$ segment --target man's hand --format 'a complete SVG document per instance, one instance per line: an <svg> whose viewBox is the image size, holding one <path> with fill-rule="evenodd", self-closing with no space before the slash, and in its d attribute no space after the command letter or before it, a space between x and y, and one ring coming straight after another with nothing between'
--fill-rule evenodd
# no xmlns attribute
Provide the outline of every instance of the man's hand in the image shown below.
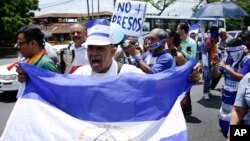
<svg viewBox="0 0 250 141"><path fill-rule="evenodd" d="M18 81L22 83L25 82L26 82L27 78L26 74L25 73L20 67L17 63L16 65L16 69L17 67L16 72L18 73L17 78L18 76Z"/></svg>
<svg viewBox="0 0 250 141"><path fill-rule="evenodd" d="M133 56L140 53L140 52L137 48L136 50L136 46L134 45L129 45L129 46L124 49L126 50L124 50L126 54Z"/></svg>
<svg viewBox="0 0 250 141"><path fill-rule="evenodd" d="M201 65L202 64L198 63L193 67L193 70L191 74L189 76L189 80L192 82L199 82L200 78L201 80L200 73Z"/></svg>

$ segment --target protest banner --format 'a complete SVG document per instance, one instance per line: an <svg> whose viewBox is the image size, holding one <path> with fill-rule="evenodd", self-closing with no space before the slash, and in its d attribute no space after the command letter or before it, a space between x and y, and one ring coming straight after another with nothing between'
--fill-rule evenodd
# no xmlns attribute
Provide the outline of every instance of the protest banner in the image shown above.
<svg viewBox="0 0 250 141"><path fill-rule="evenodd" d="M136 36L140 36L141 32L143 28L144 20L146 9L146 2L133 1L129 1L119 0L121 1L117 1L115 7L111 21L111 30L112 28L113 27L117 27L117 24L124 33L123 34L127 35Z"/></svg>

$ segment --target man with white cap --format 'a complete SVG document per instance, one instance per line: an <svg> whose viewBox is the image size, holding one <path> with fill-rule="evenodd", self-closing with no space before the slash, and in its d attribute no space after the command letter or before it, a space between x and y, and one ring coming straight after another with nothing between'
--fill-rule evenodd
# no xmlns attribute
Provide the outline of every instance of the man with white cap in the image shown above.
<svg viewBox="0 0 250 141"><path fill-rule="evenodd" d="M97 19L87 22L86 24L88 36L87 37L86 44L88 45L87 52L89 61L89 65L86 65L78 68L73 74L86 76L101 77L112 76L123 73L143 73L141 69L140 69L135 66L127 64L119 65L114 59L115 50L114 46L112 42L112 35L110 35L110 24L108 20L104 19ZM198 64L193 68L193 72L190 75L189 80L193 82L198 82L200 79L199 71L200 67L200 64Z"/></svg>
<svg viewBox="0 0 250 141"><path fill-rule="evenodd" d="M87 50L88 57L89 61L89 65L86 65L78 68L73 74L88 76L104 77L117 75L119 73L132 73L130 72L139 73L143 73L141 69L139 69L135 66L126 64L123 64L121 67L114 59L115 51L116 51L114 46L112 42L112 35L110 35L110 24L108 20L104 19L96 19L98 20L93 20L86 23L87 31L88 35L87 39L85 43L88 45Z"/></svg>

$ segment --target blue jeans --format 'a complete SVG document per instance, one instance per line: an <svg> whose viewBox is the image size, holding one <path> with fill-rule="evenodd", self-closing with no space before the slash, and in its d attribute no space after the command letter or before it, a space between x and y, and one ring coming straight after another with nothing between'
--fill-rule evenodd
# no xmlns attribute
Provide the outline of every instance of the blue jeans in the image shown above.
<svg viewBox="0 0 250 141"><path fill-rule="evenodd" d="M203 93L209 93L210 92L210 88L211 74L211 70L208 66L204 66L203 69L204 84L203 85Z"/></svg>

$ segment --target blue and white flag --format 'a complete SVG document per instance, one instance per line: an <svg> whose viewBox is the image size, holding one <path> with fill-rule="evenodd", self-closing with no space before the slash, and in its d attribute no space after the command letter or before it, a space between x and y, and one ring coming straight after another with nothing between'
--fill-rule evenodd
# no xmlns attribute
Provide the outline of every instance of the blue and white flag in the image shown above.
<svg viewBox="0 0 250 141"><path fill-rule="evenodd" d="M213 26L214 26L218 27L219 25L219 21L217 17L216 20L214 22Z"/></svg>
<svg viewBox="0 0 250 141"><path fill-rule="evenodd" d="M191 33L195 33L197 35L199 31L200 25L200 21L196 22L198 23L191 25L189 28L189 32L188 30L189 36Z"/></svg>
<svg viewBox="0 0 250 141"><path fill-rule="evenodd" d="M186 19L185 18L185 23L187 23L190 28L190 24L188 20Z"/></svg>
<svg viewBox="0 0 250 141"><path fill-rule="evenodd" d="M161 73L149 75L147 74L121 74L113 77L101 78L86 77L68 74L58 74L23 63L20 64L22 69L27 73L29 79L26 83L22 96L18 99L5 128L1 138L4 141L12 141L16 140L21 141L35 141L39 140L44 141L100 141L113 141L117 140L122 141L128 140L139 141L171 141L188 141L186 123L180 105L178 97L181 93L190 89L191 85L187 79L196 61L189 61L183 66L171 69Z"/></svg>

